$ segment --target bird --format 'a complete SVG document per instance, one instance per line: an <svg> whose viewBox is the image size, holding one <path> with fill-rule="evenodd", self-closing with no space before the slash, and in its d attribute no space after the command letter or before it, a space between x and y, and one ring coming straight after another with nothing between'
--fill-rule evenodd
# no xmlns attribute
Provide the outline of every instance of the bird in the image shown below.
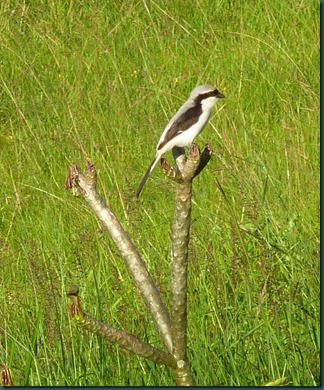
<svg viewBox="0 0 324 390"><path fill-rule="evenodd" d="M194 88L191 92L187 100L179 109L166 126L160 138L156 148L156 152L154 158L142 179L136 192L136 196L139 197L144 185L155 166L163 154L175 147L189 147L192 145L193 141L202 131L205 127L211 115L211 110L219 98L224 98L225 96L216 88L210 85L201 85Z"/></svg>

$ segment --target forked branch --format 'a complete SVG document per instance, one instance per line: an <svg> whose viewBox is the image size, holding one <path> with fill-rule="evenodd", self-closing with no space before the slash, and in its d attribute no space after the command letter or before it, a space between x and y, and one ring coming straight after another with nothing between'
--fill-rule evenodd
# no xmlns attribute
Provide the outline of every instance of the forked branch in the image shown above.
<svg viewBox="0 0 324 390"><path fill-rule="evenodd" d="M192 179L198 175L208 162L213 152L208 144L201 154L197 146L193 145L187 157L181 148L177 148L174 152L177 165L176 169L172 168L165 159L161 160L162 166L167 176L176 182L176 192L174 218L172 233L171 288L171 321L165 307L139 253L115 216L98 194L96 187L96 170L91 161L87 159L87 166L85 175L75 164L70 164L70 172L65 185L76 195L82 195L106 229L126 263L128 271L140 292L155 323L168 352L161 351L142 341L130 334L114 328L95 319L83 311L80 304L77 287L73 286L67 294L73 303L69 306L69 313L82 327L109 340L118 344L122 348L160 364L168 365L173 369L178 386L193 386L195 383L189 368L186 351L187 325L187 284L188 250L190 227L192 187Z"/></svg>

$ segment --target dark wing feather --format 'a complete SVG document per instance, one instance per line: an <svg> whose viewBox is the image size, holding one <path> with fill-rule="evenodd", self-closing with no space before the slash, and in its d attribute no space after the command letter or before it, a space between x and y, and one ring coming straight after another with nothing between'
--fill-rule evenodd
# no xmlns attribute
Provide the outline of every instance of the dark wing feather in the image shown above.
<svg viewBox="0 0 324 390"><path fill-rule="evenodd" d="M202 112L201 104L199 104L194 106L189 109L174 122L167 132L165 136L163 141L159 144L157 150L159 150L164 147L164 145L181 133L185 131L198 121L198 119Z"/></svg>

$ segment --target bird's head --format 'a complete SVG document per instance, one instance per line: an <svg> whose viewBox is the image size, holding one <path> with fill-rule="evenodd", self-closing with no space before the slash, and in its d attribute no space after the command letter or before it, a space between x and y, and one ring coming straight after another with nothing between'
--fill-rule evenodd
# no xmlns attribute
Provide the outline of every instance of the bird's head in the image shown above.
<svg viewBox="0 0 324 390"><path fill-rule="evenodd" d="M194 88L191 93L189 97L189 98L195 102L195 104L199 103L203 105L205 107L212 108L215 104L219 98L224 98L225 96L216 88L212 86L208 85L202 85Z"/></svg>

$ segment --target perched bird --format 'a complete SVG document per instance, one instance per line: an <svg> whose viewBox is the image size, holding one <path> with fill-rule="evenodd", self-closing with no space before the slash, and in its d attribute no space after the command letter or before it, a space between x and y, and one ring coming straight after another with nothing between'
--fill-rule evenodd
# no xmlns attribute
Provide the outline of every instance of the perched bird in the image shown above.
<svg viewBox="0 0 324 390"><path fill-rule="evenodd" d="M163 154L175 147L190 147L195 139L205 127L210 117L212 108L216 103L218 98L224 98L225 96L215 88L209 85L202 85L193 89L188 99L180 108L170 121L165 128L157 145L155 157L145 173L137 190L136 195L138 198L148 177Z"/></svg>

